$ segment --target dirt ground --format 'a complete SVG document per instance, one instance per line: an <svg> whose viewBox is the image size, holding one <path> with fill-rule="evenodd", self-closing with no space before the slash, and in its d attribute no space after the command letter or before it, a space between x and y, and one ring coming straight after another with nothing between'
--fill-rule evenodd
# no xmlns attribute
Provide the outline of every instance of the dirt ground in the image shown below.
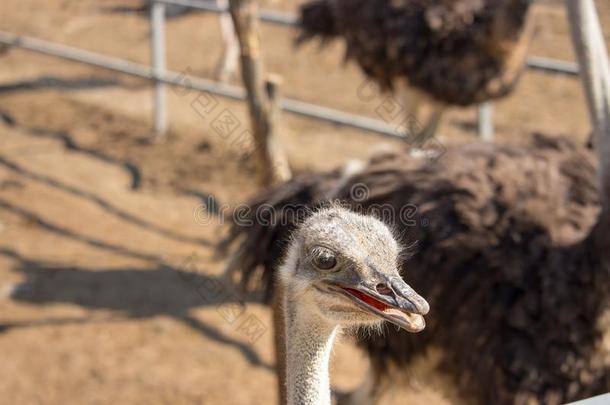
<svg viewBox="0 0 610 405"><path fill-rule="evenodd" d="M165 143L150 143L151 91L146 82L107 71L13 49L0 58L0 398L2 404L162 404L256 404L276 402L270 311L254 296L242 297L236 287L218 280L225 261L214 254L214 248L226 228L227 213L257 190L252 162L244 161L240 144L217 135L212 127L212 115L202 115L192 106L200 94L174 90L168 91L170 130ZM1 0L0 29L50 40L146 64L149 58L148 23L144 15L112 11L113 7L136 2L79 0ZM284 77L283 94L294 98L374 117L384 95L368 102L358 99L357 90L363 79L355 65L343 65L341 44L333 44L321 50L313 44L294 51L292 30L264 24L262 32L267 68ZM496 104L495 120L498 142L527 142L533 132L573 137L584 142L589 131L580 83L574 78L528 70L514 95ZM400 146L396 140L284 114L281 138L295 172L333 168L353 158L364 158L381 145ZM217 18L212 14L194 13L168 21L168 68L210 78L221 51ZM539 28L530 54L573 60L568 31L560 2L545 1L535 7ZM452 403L449 386L433 370L435 354L421 361L416 376L388 398L388 404ZM339 391L357 387L366 371L367 361L346 336L335 350L331 375ZM452 110L441 127L439 139L446 144L475 141L476 109ZM217 111L230 110L248 128L244 106L237 102L217 97ZM607 37L610 41L610 6L599 3ZM267 7L294 11L295 1L268 2Z"/></svg>

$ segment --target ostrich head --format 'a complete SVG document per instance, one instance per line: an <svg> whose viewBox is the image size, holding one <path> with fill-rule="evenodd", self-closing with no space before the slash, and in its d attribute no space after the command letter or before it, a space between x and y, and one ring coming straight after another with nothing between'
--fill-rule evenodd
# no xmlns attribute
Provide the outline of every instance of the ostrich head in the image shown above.
<svg viewBox="0 0 610 405"><path fill-rule="evenodd" d="M306 220L293 236L285 263L280 272L281 279L291 298L297 300L320 320L336 326L347 326L374 325L386 320L411 332L419 332L425 328L424 316L429 310L428 303L400 278L397 267L400 251L399 245L387 226L375 218L358 214L342 208L332 208L319 211Z"/></svg>

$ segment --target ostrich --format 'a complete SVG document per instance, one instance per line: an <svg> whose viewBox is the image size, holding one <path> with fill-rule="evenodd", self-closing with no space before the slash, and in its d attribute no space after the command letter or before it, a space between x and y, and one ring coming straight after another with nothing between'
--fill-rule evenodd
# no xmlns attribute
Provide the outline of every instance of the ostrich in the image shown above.
<svg viewBox="0 0 610 405"><path fill-rule="evenodd" d="M371 381L351 398L365 398L367 403L376 403L390 374L405 372L414 360L434 348L443 353L438 369L450 377L460 396L470 403L523 404L559 404L610 391L610 207L610 70L593 0L570 1L566 1L594 129L598 160L589 149L568 141L537 136L530 147L476 144L450 149L440 160L415 159L400 150L375 156L358 172L345 177L338 171L300 177L265 192L253 200L250 212L253 220L263 213L276 216L249 227L234 226L228 240L239 244L230 268L241 270L244 284L259 275L255 270L262 264L262 279L270 292L272 276L284 242L300 220L293 207L311 207L330 198L343 200L355 209L393 212L396 230L410 240L418 240L418 250L409 261L409 282L435 308L427 318L427 328L418 337L390 330L385 335L363 339L358 343L368 352L372 366ZM406 206L417 207L417 212L402 216Z"/></svg>
<svg viewBox="0 0 610 405"><path fill-rule="evenodd" d="M319 36L324 42L339 36L346 41L346 59L355 59L367 76L386 91L397 87L404 88L403 94L409 125L409 136L421 143L434 135L446 106L466 106L505 96L513 89L524 65L527 49L533 34L533 24L528 15L530 0L434 0L315 0L302 6L300 22L301 32L298 43ZM423 112L428 117L422 117L422 110L427 107L432 111ZM421 128L418 121L426 122Z"/></svg>
<svg viewBox="0 0 610 405"><path fill-rule="evenodd" d="M215 77L222 82L227 82L230 78L236 75L239 56L239 43L236 36L232 20L230 14L226 11L220 15L219 20L223 46L223 52L219 61L215 69ZM227 10L229 5L229 0L216 0L216 6L222 9Z"/></svg>
<svg viewBox="0 0 610 405"><path fill-rule="evenodd" d="M294 234L287 251L284 263L279 269L279 280L283 294L282 309L284 314L287 388L289 404L310 405L330 405L330 386L328 373L330 352L335 338L342 329L364 325L373 327L384 319L411 332L419 332L425 328L424 316L429 310L427 302L405 283L399 274L396 266L400 252L397 244L389 229L381 222L369 216L360 215L337 207L321 210L312 215Z"/></svg>

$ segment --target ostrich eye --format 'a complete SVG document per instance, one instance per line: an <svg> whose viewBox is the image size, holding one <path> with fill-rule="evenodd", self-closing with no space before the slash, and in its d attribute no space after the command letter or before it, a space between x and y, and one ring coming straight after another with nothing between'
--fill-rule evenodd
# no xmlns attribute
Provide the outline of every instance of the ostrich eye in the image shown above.
<svg viewBox="0 0 610 405"><path fill-rule="evenodd" d="M334 252L326 248L319 247L315 249L315 255L313 261L316 267L322 270L330 270L336 266L337 262Z"/></svg>

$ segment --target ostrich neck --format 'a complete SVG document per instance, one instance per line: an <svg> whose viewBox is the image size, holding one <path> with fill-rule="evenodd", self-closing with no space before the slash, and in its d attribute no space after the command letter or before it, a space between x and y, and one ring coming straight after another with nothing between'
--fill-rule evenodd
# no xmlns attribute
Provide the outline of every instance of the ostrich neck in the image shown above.
<svg viewBox="0 0 610 405"><path fill-rule="evenodd" d="M337 326L330 324L324 320L314 311L309 311L307 303L286 299L285 304L287 373L286 371L287 393L288 405L331 405L329 374L329 363L331 350L337 331Z"/></svg>

